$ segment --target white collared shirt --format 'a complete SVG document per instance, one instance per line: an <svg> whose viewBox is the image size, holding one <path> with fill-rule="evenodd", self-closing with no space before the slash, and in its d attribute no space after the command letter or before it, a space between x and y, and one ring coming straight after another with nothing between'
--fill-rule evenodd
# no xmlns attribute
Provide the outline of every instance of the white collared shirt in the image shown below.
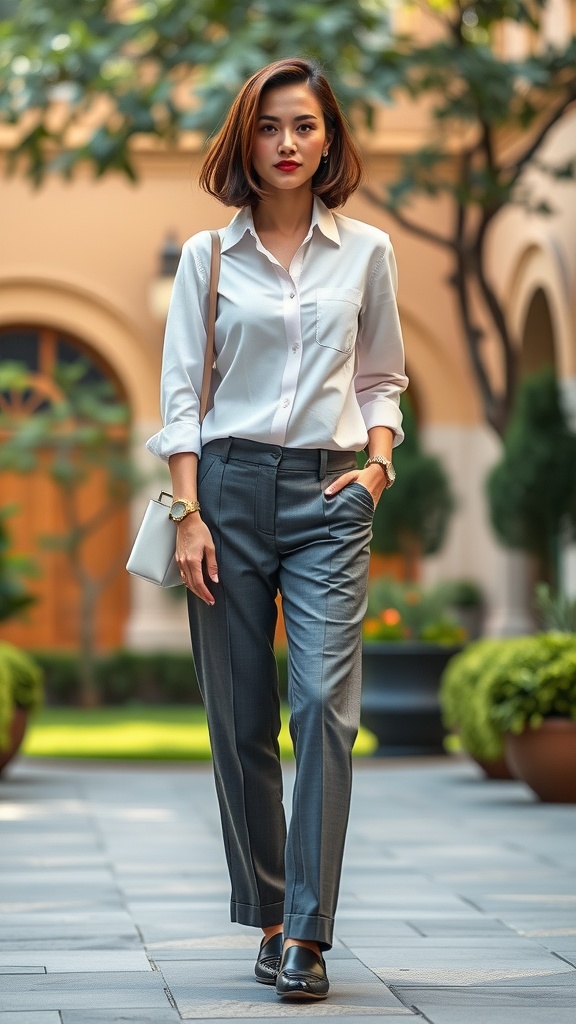
<svg viewBox="0 0 576 1024"><path fill-rule="evenodd" d="M211 248L210 232L202 231L185 242L173 289L164 339L161 392L162 429L146 443L150 451L166 461L175 452L201 452L201 445L213 439L231 436L296 448L321 448L359 451L367 445L367 429L383 424L394 432L396 445L403 439L398 398L409 382L404 372L404 353L396 300L397 274L389 236L373 226L331 212L316 196L310 230L286 271L264 247L255 232L251 209L241 210L220 234L222 252L215 337L214 404L199 427L199 404L205 351Z"/></svg>

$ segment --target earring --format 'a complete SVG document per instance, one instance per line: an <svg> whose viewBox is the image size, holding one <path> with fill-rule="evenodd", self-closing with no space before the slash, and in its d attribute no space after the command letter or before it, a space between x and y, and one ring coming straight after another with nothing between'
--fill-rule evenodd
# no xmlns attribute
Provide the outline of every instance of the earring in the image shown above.
<svg viewBox="0 0 576 1024"><path fill-rule="evenodd" d="M328 150L327 150L323 152L322 157L322 163L327 163L328 157Z"/></svg>

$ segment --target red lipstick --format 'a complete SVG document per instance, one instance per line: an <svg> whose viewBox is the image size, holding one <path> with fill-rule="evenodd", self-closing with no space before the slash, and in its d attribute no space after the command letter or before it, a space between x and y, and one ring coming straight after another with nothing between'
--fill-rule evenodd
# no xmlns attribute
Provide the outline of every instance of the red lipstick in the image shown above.
<svg viewBox="0 0 576 1024"><path fill-rule="evenodd" d="M300 165L300 164L294 161L287 160L285 161L281 161L275 165L274 164L275 168L281 171L288 172L296 170Z"/></svg>

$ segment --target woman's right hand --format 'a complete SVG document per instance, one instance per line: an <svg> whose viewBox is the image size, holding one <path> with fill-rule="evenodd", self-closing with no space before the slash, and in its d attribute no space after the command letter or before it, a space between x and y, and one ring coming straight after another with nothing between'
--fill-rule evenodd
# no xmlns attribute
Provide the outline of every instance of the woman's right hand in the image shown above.
<svg viewBox="0 0 576 1024"><path fill-rule="evenodd" d="M205 584L203 571L205 566L208 577L215 583L219 582L215 549L211 534L208 528L201 518L199 513L195 512L186 516L177 526L176 561L179 567L183 581L188 589L209 605L214 605L215 600L212 594Z"/></svg>

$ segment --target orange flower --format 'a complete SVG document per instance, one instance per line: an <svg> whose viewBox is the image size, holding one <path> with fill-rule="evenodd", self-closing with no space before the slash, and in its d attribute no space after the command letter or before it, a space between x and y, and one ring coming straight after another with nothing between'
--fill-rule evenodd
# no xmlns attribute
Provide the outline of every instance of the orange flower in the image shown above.
<svg viewBox="0 0 576 1024"><path fill-rule="evenodd" d="M394 626L399 624L401 620L400 612L395 608L386 608L381 613L381 619L384 624L390 626Z"/></svg>
<svg viewBox="0 0 576 1024"><path fill-rule="evenodd" d="M365 620L363 629L364 635L368 638L375 637L379 632L380 628L380 624L378 619L374 618L369 619Z"/></svg>

